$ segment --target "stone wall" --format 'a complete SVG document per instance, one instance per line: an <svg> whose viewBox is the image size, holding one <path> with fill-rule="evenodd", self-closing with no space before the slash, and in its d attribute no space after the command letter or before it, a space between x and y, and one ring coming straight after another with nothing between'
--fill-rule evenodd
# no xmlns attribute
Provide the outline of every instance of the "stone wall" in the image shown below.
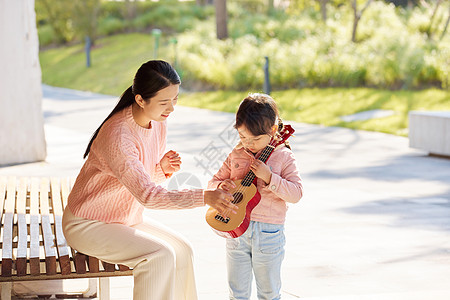
<svg viewBox="0 0 450 300"><path fill-rule="evenodd" d="M44 160L46 156L46 147L43 123L42 105L41 72L38 53L38 39L34 4L34 0L0 0L0 148L0 165L14 164Z"/></svg>

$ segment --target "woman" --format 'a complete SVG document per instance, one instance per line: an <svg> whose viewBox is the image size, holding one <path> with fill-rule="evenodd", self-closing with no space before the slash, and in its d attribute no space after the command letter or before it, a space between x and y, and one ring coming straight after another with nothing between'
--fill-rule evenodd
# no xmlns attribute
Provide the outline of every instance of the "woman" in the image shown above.
<svg viewBox="0 0 450 300"><path fill-rule="evenodd" d="M132 85L124 92L115 108L95 132L86 150L84 157L88 157L79 174L68 199L68 204L63 216L63 228L67 242L78 251L110 263L121 264L133 268L134 282L133 299L177 299L197 299L192 260L192 248L182 236L160 224L142 216L144 208L161 209L180 209L198 207L207 204L224 213L230 210L234 212L237 208L230 201L234 198L228 193L221 190L196 190L168 191L157 184L170 177L172 173L179 170L181 161L178 154L173 150L164 154L166 142L166 120L173 111L178 98L180 79L177 73L167 62L154 60L146 62L138 69Z"/></svg>

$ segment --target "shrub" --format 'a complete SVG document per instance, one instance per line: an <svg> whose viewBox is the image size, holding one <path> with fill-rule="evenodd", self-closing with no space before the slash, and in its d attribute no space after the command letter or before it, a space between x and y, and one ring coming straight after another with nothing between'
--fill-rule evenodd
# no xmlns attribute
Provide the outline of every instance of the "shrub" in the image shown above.
<svg viewBox="0 0 450 300"><path fill-rule="evenodd" d="M126 24L124 20L117 18L113 17L109 17L104 19L99 23L98 30L98 34L102 36L105 36L110 35L124 31L126 28Z"/></svg>
<svg viewBox="0 0 450 300"><path fill-rule="evenodd" d="M41 47L50 45L51 44L54 42L54 34L53 30L50 25L46 24L45 25L41 25L39 31L38 29L38 34L39 44Z"/></svg>

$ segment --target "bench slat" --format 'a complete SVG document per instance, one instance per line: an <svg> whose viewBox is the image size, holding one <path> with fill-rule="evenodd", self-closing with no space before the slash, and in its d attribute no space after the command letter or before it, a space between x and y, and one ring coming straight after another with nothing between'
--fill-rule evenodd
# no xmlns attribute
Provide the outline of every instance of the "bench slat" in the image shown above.
<svg viewBox="0 0 450 300"><path fill-rule="evenodd" d="M103 266L105 270L105 271L110 272L114 272L115 270L115 265L113 264L108 263L103 261L101 261Z"/></svg>
<svg viewBox="0 0 450 300"><path fill-rule="evenodd" d="M74 262L77 275L78 274L85 274L87 270L86 267L86 255L76 251L77 250L72 249Z"/></svg>
<svg viewBox="0 0 450 300"><path fill-rule="evenodd" d="M40 269L40 249L39 240L40 233L39 202L39 180L36 178L32 178L30 188L30 275L36 276L41 274Z"/></svg>
<svg viewBox="0 0 450 300"><path fill-rule="evenodd" d="M3 218L3 228L2 251L2 276L8 277L12 275L12 257L13 249L12 245L13 237L13 223L15 206L16 192L16 177L9 177L7 182L6 199Z"/></svg>
<svg viewBox="0 0 450 300"><path fill-rule="evenodd" d="M127 266L119 264L118 266L120 271L127 271L131 269Z"/></svg>
<svg viewBox="0 0 450 300"><path fill-rule="evenodd" d="M40 207L41 223L41 227L44 244L45 257L46 265L46 273L49 275L56 274L56 246L54 242L54 238L51 227L50 215L49 206L49 182L48 178L41 178L40 185Z"/></svg>
<svg viewBox="0 0 450 300"><path fill-rule="evenodd" d="M89 272L96 273L98 273L100 271L99 266L99 260L97 258L89 256L87 256L88 260L88 262Z"/></svg>
<svg viewBox="0 0 450 300"><path fill-rule="evenodd" d="M66 240L63 234L62 223L63 212L61 195L60 182L55 178L51 178L51 196L53 212L54 220L54 228L58 253L59 257L59 261L61 273L65 275L71 273L70 259L69 255L69 251Z"/></svg>
<svg viewBox="0 0 450 300"><path fill-rule="evenodd" d="M18 230L18 242L17 246L16 267L18 276L25 276L27 271L27 240L28 232L26 220L26 208L27 190L28 186L27 183L27 179L22 177L19 182L19 186L17 194L17 203L16 207Z"/></svg>
<svg viewBox="0 0 450 300"><path fill-rule="evenodd" d="M0 241L1 253L1 271L0 282L6 282L51 279L104 277L132 275L132 270L123 265L115 265L101 261L97 258L87 256L69 247L63 234L62 225L63 212L67 202L68 196L73 185L73 180L53 178L42 178L10 177L0 176L0 207L2 224Z"/></svg>

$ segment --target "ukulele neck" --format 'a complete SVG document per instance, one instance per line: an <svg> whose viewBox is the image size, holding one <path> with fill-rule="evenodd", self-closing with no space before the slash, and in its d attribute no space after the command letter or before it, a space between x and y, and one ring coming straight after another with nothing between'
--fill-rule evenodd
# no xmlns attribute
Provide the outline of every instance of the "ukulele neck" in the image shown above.
<svg viewBox="0 0 450 300"><path fill-rule="evenodd" d="M268 159L271 154L275 148L275 147L269 144L263 150L257 159L265 163ZM241 185L246 186L250 186L255 179L256 177L253 171L249 171L242 181L241 180Z"/></svg>

